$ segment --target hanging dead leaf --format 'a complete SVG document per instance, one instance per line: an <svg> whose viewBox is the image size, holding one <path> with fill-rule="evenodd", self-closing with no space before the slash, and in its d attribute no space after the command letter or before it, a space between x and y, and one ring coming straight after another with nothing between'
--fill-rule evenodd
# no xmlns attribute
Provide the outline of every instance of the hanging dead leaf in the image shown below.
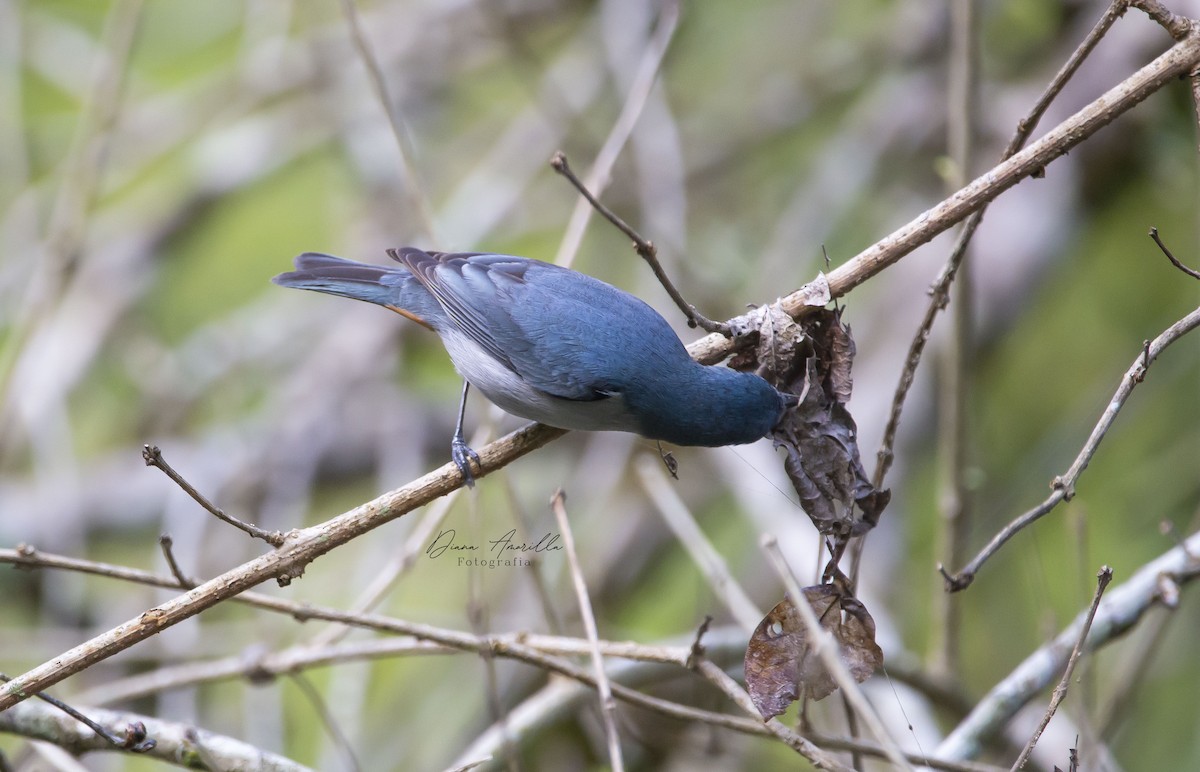
<svg viewBox="0 0 1200 772"><path fill-rule="evenodd" d="M836 318L836 323L829 328L830 356L830 384L832 393L838 402L843 404L849 401L853 385L851 370L856 351L856 347L850 332L849 326L840 324L840 312Z"/></svg>
<svg viewBox="0 0 1200 772"><path fill-rule="evenodd" d="M756 358L759 364L758 373L770 381L778 381L790 378L796 369L802 365L810 349L807 345L804 330L776 302L764 308L764 315L759 331Z"/></svg>
<svg viewBox="0 0 1200 772"><path fill-rule="evenodd" d="M849 328L840 322L841 311L823 309L806 317L804 328L812 353L789 381L775 384L779 389L804 396L799 404L787 412L772 434L777 447L783 447L787 453L785 469L800 499L801 505L819 531L843 541L873 528L890 499L890 492L873 488L862 465L857 440L857 427L845 404L852 390L851 372L855 347Z"/></svg>
<svg viewBox="0 0 1200 772"><path fill-rule="evenodd" d="M771 434L776 446L786 449L785 469L800 499L800 503L820 533L833 537L843 546L848 539L873 529L891 498L889 490L875 490L862 466L855 423L846 406L853 388L852 367L856 349L849 327L841 322L841 309L813 308L798 324L777 302L746 315L738 334L749 340L757 332L755 347L743 346L729 362L730 368L755 371L778 389L797 396L799 404L789 409ZM811 301L815 305L828 297L828 285L822 279L812 284Z"/></svg>
<svg viewBox="0 0 1200 772"><path fill-rule="evenodd" d="M801 695L819 701L836 690L837 685L818 655L800 613L790 598L786 598L771 610L758 626L751 637L745 657L745 680L753 703L765 720L781 714ZM845 582L803 587L805 598L812 608L823 629L832 634L839 647L839 655L857 682L865 681L883 662L883 653L875 641L875 624L866 607L849 593Z"/></svg>

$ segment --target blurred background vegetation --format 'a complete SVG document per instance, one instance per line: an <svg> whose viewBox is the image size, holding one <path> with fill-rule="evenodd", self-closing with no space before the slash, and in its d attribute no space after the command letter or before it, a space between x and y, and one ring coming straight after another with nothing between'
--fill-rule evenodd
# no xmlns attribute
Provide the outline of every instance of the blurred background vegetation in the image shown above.
<svg viewBox="0 0 1200 772"><path fill-rule="evenodd" d="M620 114L658 19L657 4L634 0L378 0L357 5L413 152L414 188L338 2L0 0L0 548L26 543L51 552L164 571L156 536L170 532L185 573L209 578L260 553L261 546L213 520L139 456L148 442L221 507L271 529L288 529L324 520L447 461L460 383L435 336L373 306L277 289L267 281L304 250L384 262L384 248L406 244L555 258L577 196L546 164L558 148L585 172ZM948 2L685 2L658 79L603 198L654 242L685 296L713 319L794 290L824 268L822 245L836 265L938 201L961 171L947 158ZM976 337L969 408L970 550L1046 495L1049 479L1067 469L1142 343L1197 306L1200 286L1169 266L1145 234L1154 225L1185 263L1200 265L1198 130L1184 82L1160 92L991 207L970 252ZM1191 534L1200 516L1200 337L1170 348L1126 407L1068 504L1012 541L960 596L963 691L975 700L1087 605L1100 564L1113 566L1117 584L1176 542L1159 524ZM653 443L628 436L575 434L514 464L455 501L444 522L469 540L556 530L546 502L562 486L604 639L685 642L706 613L727 627L733 621L649 501L635 468L656 458ZM307 673L367 769L438 769L452 763L492 721L486 663L464 654L339 664ZM933 656L940 487L935 377L949 316L940 323L902 423L890 510L868 543L861 595L874 614L888 661L920 662ZM1096 723L1121 671L1138 661L1146 668L1102 738L1110 769L1200 768L1195 640L1200 603L1189 590L1156 642L1138 630L1091 661L1065 709L1076 727ZM778 533L793 565L813 577L818 546L768 444L711 450L672 449L682 467L676 488L754 601L766 611L783 595L757 547L761 532ZM965 177L987 170L1049 79L1105 8L1102 2L979 2L976 157ZM460 630L582 633L561 552L529 569L469 570L419 554L379 611ZM18 674L172 595L106 579L0 568L0 670ZM323 770L347 768L311 704L288 678L261 685L228 679L126 700L121 707L226 733ZM843 299L858 345L853 410L870 469L903 357L950 241L941 237ZM285 648L318 637L323 627L226 603L69 680L53 691L100 702L110 682L161 667ZM777 743L621 710L627 760L636 769L796 769L796 757ZM418 521L417 512L325 556L280 596L347 609L402 551ZM1042 122L1047 129L1165 50L1170 39L1139 12L1121 19ZM593 700L522 738L523 769L600 769L606 757ZM644 297L692 340L666 295L616 231L594 222L573 266ZM905 713L926 751L956 722L913 690L875 678L867 690L886 715ZM509 711L545 683L540 670L497 662L495 700ZM684 676L646 688L712 710L730 707L698 679ZM468 430L501 432L520 424L472 398ZM88 769L154 769L147 761L107 753L86 758ZM831 734L845 731L834 699L809 712ZM436 236L425 233L413 190L429 200ZM1069 737L1042 747L1064 768ZM0 750L22 759L20 738L0 737ZM1171 10L1200 16L1198 3L1171 1Z"/></svg>

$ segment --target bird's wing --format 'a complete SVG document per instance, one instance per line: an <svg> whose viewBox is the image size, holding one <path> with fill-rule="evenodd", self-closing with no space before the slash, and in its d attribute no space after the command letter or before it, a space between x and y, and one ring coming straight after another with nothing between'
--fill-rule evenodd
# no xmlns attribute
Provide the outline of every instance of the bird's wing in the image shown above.
<svg viewBox="0 0 1200 772"><path fill-rule="evenodd" d="M478 253L437 253L409 247L389 251L389 255L407 267L443 308L454 325L488 353L535 388L562 399L593 400L607 397L605 375L584 347L558 336L571 336L573 330L594 326L596 321L579 318L594 313L585 296L596 281L570 271L571 277L581 279L583 284L570 283L571 292L564 294L561 283L527 280L535 273L549 271L552 277L562 279L569 272L528 258Z"/></svg>
<svg viewBox="0 0 1200 772"><path fill-rule="evenodd" d="M438 302L455 325L492 356L513 370L513 365L496 335L499 331L494 324L495 313L487 313L486 308L496 306L498 301L480 276L470 276L478 271L468 269L471 258L481 257L476 253L447 254L435 252L430 253L411 247L389 249L388 254L406 267L421 284Z"/></svg>

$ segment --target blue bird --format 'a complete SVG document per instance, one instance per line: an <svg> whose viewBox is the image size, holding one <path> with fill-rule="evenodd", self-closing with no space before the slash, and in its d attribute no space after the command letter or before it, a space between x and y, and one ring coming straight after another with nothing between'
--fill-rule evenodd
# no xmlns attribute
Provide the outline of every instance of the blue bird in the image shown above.
<svg viewBox="0 0 1200 772"><path fill-rule="evenodd" d="M465 384L451 455L468 485L474 484L470 461L480 462L463 437L465 398L471 384L508 413L564 429L625 431L679 445L712 447L753 442L767 435L796 397L781 393L757 375L696 363L665 319L643 301L600 280L566 268L523 257L475 253L446 254L406 247L387 251L399 266L365 264L319 253L306 253L295 258L295 270L272 278L277 285L326 293L379 304L437 332Z"/></svg>

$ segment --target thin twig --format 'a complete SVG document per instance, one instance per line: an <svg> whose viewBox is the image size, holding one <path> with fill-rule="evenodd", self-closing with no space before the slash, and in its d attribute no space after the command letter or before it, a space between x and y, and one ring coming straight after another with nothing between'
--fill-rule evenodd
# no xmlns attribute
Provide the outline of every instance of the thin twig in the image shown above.
<svg viewBox="0 0 1200 772"><path fill-rule="evenodd" d="M1163 253L1174 266L1186 274L1196 279L1200 279L1200 272L1190 268L1177 259L1161 239L1157 227L1152 227L1149 232L1149 235L1158 246ZM1200 77L1196 79L1200 82Z"/></svg>
<svg viewBox="0 0 1200 772"><path fill-rule="evenodd" d="M852 772L854 771L802 736L785 726L773 717L760 725L782 740L807 759L817 768L834 772ZM711 661L703 660L697 664L696 670L720 689L745 712L761 718L748 693L731 677Z"/></svg>
<svg viewBox="0 0 1200 772"><path fill-rule="evenodd" d="M634 467L641 485L666 523L689 554L693 562L705 577L711 589L747 633L755 629L764 615L730 572L723 558L704 534L673 486L669 485L659 465L644 455Z"/></svg>
<svg viewBox="0 0 1200 772"><path fill-rule="evenodd" d="M656 277L678 307L683 311L690 327L699 327L710 333L718 333L727 338L732 336L730 324L713 321L704 316L691 304L687 303L666 274L657 258L656 248L595 197L571 169L563 151L556 151L550 161L551 167L570 182L593 207L631 240L636 251L650 266Z"/></svg>
<svg viewBox="0 0 1200 772"><path fill-rule="evenodd" d="M969 456L969 431L970 401L974 387L973 376L974 333L973 326L973 272L966 258L968 242L964 240L962 252L956 250L951 257L960 263L954 285L947 284L943 303L953 301L950 335L936 363L939 382L937 408L938 413L939 507L936 554L950 565L957 565L966 558L971 500L966 479ZM978 39L976 4L973 0L960 0L951 4L951 32L947 146L956 170L950 181L959 188L972 168L976 106ZM945 592L936 592L931 581L929 590L937 593L932 601L931 650L933 669L945 678L958 675L961 649L961 604ZM928 336L919 332L915 339L924 340ZM982 209L972 217L982 217Z"/></svg>
<svg viewBox="0 0 1200 772"><path fill-rule="evenodd" d="M894 444L907 394L912 385L936 316L946 307L949 289L965 256L967 248L991 201L984 203L965 220L947 261L933 285L923 319L910 345L905 364L894 394L889 416L879 450L872 484L877 488L882 487L893 458ZM1017 129L1001 157L1002 164L1010 159L1022 149L1050 105L1117 19L1123 15L1129 0L1113 0L1096 24L1051 81L1028 114L1018 122Z"/></svg>
<svg viewBox="0 0 1200 772"><path fill-rule="evenodd" d="M401 168L409 197L418 211L422 225L431 243L438 244L437 232L432 208L420 183L414 162L415 152L405 123L394 100L389 96L386 81L377 58L367 38L354 0L340 0L352 42L367 71L373 89L385 113L399 152Z"/></svg>
<svg viewBox="0 0 1200 772"><path fill-rule="evenodd" d="M0 710L77 672L206 609L270 579L286 584L300 576L309 563L339 546L453 490L462 487L462 475L451 461L404 486L317 525L289 532L284 545L224 573L187 592L159 604L152 609L53 658L16 678L10 687L0 692ZM483 463L477 478L565 434L564 430L531 423L478 450ZM302 619L306 613L302 609L294 615ZM173 579L167 586L175 586Z"/></svg>
<svg viewBox="0 0 1200 772"><path fill-rule="evenodd" d="M123 736L110 732L106 727L62 701L47 694L39 692L33 696L51 705L87 726L94 732L115 748L136 753L146 753L154 749L157 744L155 740L148 736L145 725L139 722L130 722L125 725ZM0 682L8 683L13 679L0 672Z"/></svg>
<svg viewBox="0 0 1200 772"><path fill-rule="evenodd" d="M510 657L570 678L582 689L594 689L594 673L551 659L555 656L587 656L592 644L580 639L512 633L482 639L472 635L376 615L353 614L342 610L313 606L248 592L231 599L301 619L318 619L383 632L417 636L422 640L385 639L339 643L317 649L306 643L249 660L244 655L167 667L103 684L80 695L80 701L96 703L133 700L175 688L231 678L261 680L310 668L372 658L477 651L488 646L499 656ZM774 732L758 718L748 719L706 711L640 694L611 680L616 698L683 721L699 722L751 735L780 737L797 751L806 746L791 735ZM168 588L176 587L174 579L134 569L44 553L27 547L20 550L0 549L0 561L27 569L56 568ZM683 665L695 654L694 645L668 646L598 641L604 655L634 660L623 665L639 668ZM922 681L918 675L893 666L892 676L964 714L962 698L949 693L946 686ZM734 626L708 631L706 650L725 656L744 649L744 635ZM994 766L958 763L909 755L910 762L953 772L994 772ZM878 746L845 738L822 738L832 749L851 750L851 744L865 754L883 757L885 752ZM510 713L510 720L520 724L520 707ZM560 689L565 682L557 681L547 688Z"/></svg>
<svg viewBox="0 0 1200 772"><path fill-rule="evenodd" d="M783 583L808 631L809 639L827 671L840 688L866 726L887 752L887 757L898 768L908 770L913 769L865 696L843 660L836 640L821 625L782 553L775 536L768 534L763 537L761 546L773 568Z"/></svg>
<svg viewBox="0 0 1200 772"><path fill-rule="evenodd" d="M1041 503L1009 523L956 575L951 576L943 565L937 567L945 580L947 592L957 592L969 586L984 563L1014 535L1052 510L1062 501L1068 501L1074 496L1076 483L1094 455L1134 388L1143 380L1148 369L1166 347L1200 325L1200 308L1197 308L1156 337L1144 351L1139 353L1132 366L1128 369L1091 434L1067 472L1052 481L1053 492Z"/></svg>
<svg viewBox="0 0 1200 772"><path fill-rule="evenodd" d="M159 543L169 569L181 588L188 589L195 587L196 582L184 573L178 563L173 553L173 538L168 534L165 533L159 536Z"/></svg>
<svg viewBox="0 0 1200 772"><path fill-rule="evenodd" d="M663 4L657 24L640 61L624 104L608 136L596 156L583 184L585 188L597 196L601 195L611 181L611 171L620 153L630 138L655 83L664 58L678 26L680 6L679 0L669 0ZM585 200L577 201L555 259L555 263L569 267L578 251L592 212L596 210L591 204L593 197L585 193Z"/></svg>
<svg viewBox="0 0 1200 772"><path fill-rule="evenodd" d="M273 770L277 772L312 772L308 768L296 762L234 738L196 730L193 726L129 712L98 708L88 708L93 720L115 730L118 737L132 725L143 725L147 734L155 738L156 746L143 752L146 757L174 765L181 765L185 759L197 760L198 754L205 754L199 761L205 765L187 764L196 768L212 770ZM49 743L77 756L93 751L112 751L110 741L66 717L56 710L33 700L0 713L0 733L20 736Z"/></svg>
<svg viewBox="0 0 1200 772"><path fill-rule="evenodd" d="M705 655L705 649L702 643L702 639L707 632L713 620L712 615L706 615L704 619L698 627L685 666L690 670L695 668L697 664Z"/></svg>
<svg viewBox="0 0 1200 772"><path fill-rule="evenodd" d="M291 676L293 682L309 702L335 745L345 758L347 768L353 772L357 772L362 769L349 739L328 707L324 698L303 673L295 673Z"/></svg>
<svg viewBox="0 0 1200 772"><path fill-rule="evenodd" d="M1129 0L1128 5L1143 11L1154 21L1164 28L1174 40L1182 40L1194 31L1195 21L1176 14L1167 9L1157 0Z"/></svg>
<svg viewBox="0 0 1200 772"><path fill-rule="evenodd" d="M357 628L410 636L463 651L476 652L488 647L505 657L510 644L521 644L529 650L560 656L585 656L591 653L591 644L586 640L560 636L541 635L519 632L484 637L374 614L359 613L293 601L253 592L245 592L229 600L289 616L301 621L320 620L348 625ZM46 568L66 570L170 589L178 589L177 579L131 568L45 553L23 544L15 550L0 549L0 564L10 564L25 569ZM604 656L658 663L683 665L691 651L685 646L666 647L600 640L599 645Z"/></svg>
<svg viewBox="0 0 1200 772"><path fill-rule="evenodd" d="M961 760L978 756L985 744L1005 727L1016 713L1059 677L1088 612L1081 612L1059 635L1031 654L985 695L936 749L937 758ZM1194 559L1193 553L1200 552L1200 533L1193 533L1185 542L1139 568L1130 579L1106 594L1094 616L1087 646L1093 651L1117 639L1134 627L1148 610L1164 602L1161 588L1163 576L1169 576L1178 587L1200 578L1200 560Z"/></svg>
<svg viewBox="0 0 1200 772"><path fill-rule="evenodd" d="M565 509L565 495L560 488L551 498L551 506L563 539L567 559L578 601L580 613L588 640L592 650L592 659L601 706L601 714L607 740L609 760L614 772L623 772L624 766L616 723L616 707L604 665L604 660L598 645L598 634L587 587L578 559L573 538L573 534Z"/></svg>
<svg viewBox="0 0 1200 772"><path fill-rule="evenodd" d="M1098 581L1094 597L1060 681L1054 692L1049 705L1036 730L1012 766L1012 772L1023 768L1028 761L1036 744L1061 703L1066 696L1074 669L1084 648L1094 618L1105 590L1112 579L1113 573L1111 567L1103 566L1097 575Z"/></svg>
<svg viewBox="0 0 1200 772"><path fill-rule="evenodd" d="M806 758L831 759L822 749L855 750L872 757L886 758L884 750L876 744L848 738L812 735L808 740L783 726L776 720L765 724L757 714L755 719L700 710L668 702L672 712L658 711L662 714L683 721L697 723L759 737L777 738ZM513 709L511 716L518 732L528 735L554 721L575 713L578 706L591 697L590 691L584 684L559 680L551 682ZM950 762L909 754L910 762L949 772L1000 772L1001 768L990 765L967 762ZM493 726L487 730L461 754L457 763L487 755L494 755L500 746L497 728ZM735 681L710 662L696 664L702 675L712 681L722 674L718 686L737 702L739 698L749 699ZM640 664L631 664L610 675L615 680L635 678L624 674L647 667ZM647 705L650 710L657 710L657 706Z"/></svg>
<svg viewBox="0 0 1200 772"><path fill-rule="evenodd" d="M220 520L243 531L252 537L260 539L277 548L284 543L285 535L277 531L268 531L253 524L244 522L227 514L213 504L166 462L157 446L144 445L142 454L146 465L160 469L186 493L205 509Z"/></svg>

